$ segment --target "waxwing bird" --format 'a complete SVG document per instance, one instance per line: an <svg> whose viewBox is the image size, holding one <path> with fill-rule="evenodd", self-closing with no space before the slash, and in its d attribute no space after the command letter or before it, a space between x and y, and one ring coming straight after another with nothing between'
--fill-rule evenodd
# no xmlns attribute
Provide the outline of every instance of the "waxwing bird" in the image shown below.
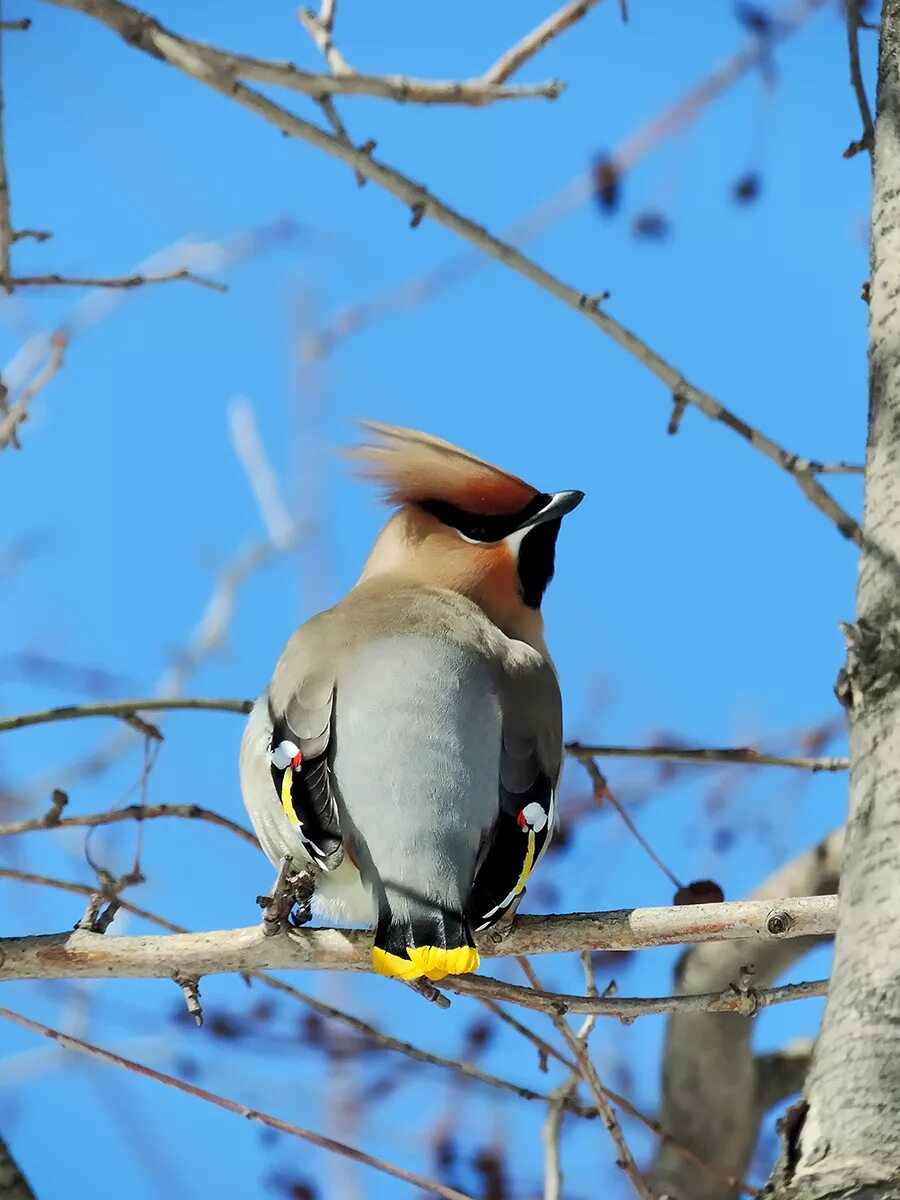
<svg viewBox="0 0 900 1200"><path fill-rule="evenodd" d="M378 537L357 583L341 602L305 623L291 638L247 722L239 770L244 801L263 848L274 864L287 852L315 876L314 908L324 916L375 925L373 964L377 972L407 980L476 971L479 961L472 934L497 922L515 902L550 839L562 756L561 698L555 671L545 645L540 604L554 569L555 546L562 518L584 499L580 491L541 493L524 481L441 440L408 429L364 422L372 441L351 451L363 473L382 487L395 510Z"/></svg>

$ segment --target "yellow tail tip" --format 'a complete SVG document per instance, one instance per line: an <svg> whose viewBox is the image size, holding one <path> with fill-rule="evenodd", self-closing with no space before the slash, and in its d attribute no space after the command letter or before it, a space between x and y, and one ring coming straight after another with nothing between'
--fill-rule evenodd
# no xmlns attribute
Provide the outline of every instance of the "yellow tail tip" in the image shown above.
<svg viewBox="0 0 900 1200"><path fill-rule="evenodd" d="M436 981L448 975L455 975L476 972L480 964L479 952L473 947L466 946L448 950L431 946L408 947L406 958L375 947L372 953L372 959L375 972L381 975L406 980L424 977Z"/></svg>

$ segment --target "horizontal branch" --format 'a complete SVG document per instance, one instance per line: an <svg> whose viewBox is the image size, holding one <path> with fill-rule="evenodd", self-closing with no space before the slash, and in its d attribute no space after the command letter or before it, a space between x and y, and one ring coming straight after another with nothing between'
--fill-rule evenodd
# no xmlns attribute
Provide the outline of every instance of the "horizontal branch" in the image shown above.
<svg viewBox="0 0 900 1200"><path fill-rule="evenodd" d="M828 979L743 991L734 985L718 993L640 998L610 998L561 993L541 992L496 980L477 976L462 976L446 981L448 988L462 995L478 996L485 995L540 1012L579 1015L597 1015L617 1018L627 1024L641 1017L664 1014L703 1013L730 1013L752 1015L761 1008L798 1000L826 996Z"/></svg>
<svg viewBox="0 0 900 1200"><path fill-rule="evenodd" d="M115 717L126 721L140 716L140 712L183 710L223 711L246 714L251 711L253 704L251 700L183 697L149 697L141 699L59 706L39 711L0 718L0 732L8 731L53 722L92 717Z"/></svg>
<svg viewBox="0 0 900 1200"><path fill-rule="evenodd" d="M110 289L127 289L168 282L185 281L220 292L228 291L226 284L198 275L186 268L171 271L154 275L134 274L122 277L99 277L65 276L55 273L30 276L14 276L10 281L11 287L48 287L53 286Z"/></svg>
<svg viewBox="0 0 900 1200"><path fill-rule="evenodd" d="M848 770L849 759L845 757L800 757L769 755L749 747L727 748L686 748L678 746L653 746L643 747L588 745L575 741L567 744L564 748L568 754L580 761L587 761L599 757L649 759L678 762L720 764L724 763L804 769L814 772L835 772Z"/></svg>
<svg viewBox="0 0 900 1200"><path fill-rule="evenodd" d="M350 70L335 74L309 72L288 61L275 61L223 50L206 43L171 33L148 14L123 7L117 14L117 30L125 38L143 46L152 45L161 38L176 43L180 52L202 59L208 67L246 81L285 88L319 100L336 95L358 95L414 104L484 106L498 101L536 98L557 99L565 85L554 79L535 84L507 85L478 77L459 81L428 80L399 75L364 74Z"/></svg>
<svg viewBox="0 0 900 1200"><path fill-rule="evenodd" d="M689 748L665 745L644 747L638 746L587 745L574 740L565 746L567 754L583 762L596 757L636 758L697 763L730 763L803 769L815 772L835 772L847 770L849 759L840 756L826 757L786 756L769 755L750 747L722 748ZM127 721L139 718L142 712L189 710L220 711L247 715L253 707L253 700L233 698L169 697L148 697L144 698L61 706L0 718L0 732L60 721L93 717L112 717Z"/></svg>
<svg viewBox="0 0 900 1200"><path fill-rule="evenodd" d="M290 929L269 937L259 925L245 928L185 934L115 937L83 931L0 939L0 980L36 978L181 977L198 978L211 974L281 969L371 970L371 932L323 928ZM478 940L484 957L594 950L628 950L656 946L748 938L766 941L834 934L837 915L836 896L813 897L547 916L519 916L510 935L497 943L487 933Z"/></svg>
<svg viewBox="0 0 900 1200"><path fill-rule="evenodd" d="M832 521L844 536L861 545L861 531L855 518L840 506L809 469L808 461L790 452L695 385L649 345L601 307L596 288L590 293L567 285L510 244L492 235L487 229L440 200L424 186L374 158L368 149L362 150L294 114L240 82L240 73L223 53L171 33L146 14L118 0L46 0L57 6L81 11L108 26L132 46L166 62L202 82L284 132L336 157L363 177L379 185L411 210L415 226L428 217L580 314L641 363L664 384L669 396L702 412L709 419L724 425L787 474L810 502Z"/></svg>
<svg viewBox="0 0 900 1200"><path fill-rule="evenodd" d="M162 818L178 818L203 821L229 830L253 846L258 847L258 840L251 831L221 814L194 804L156 805L136 805L94 813L82 814L63 817L52 815L10 823L0 824L0 837L16 835L31 832L80 827L91 827L106 826L125 821L141 821Z"/></svg>
<svg viewBox="0 0 900 1200"><path fill-rule="evenodd" d="M219 66L233 72L237 77L248 81L284 87L320 99L338 95L359 95L388 99L396 102L429 105L460 105L481 107L502 100L538 98L557 99L565 88L561 81L551 80L536 84L502 85L475 78L459 81L432 81L397 75L341 74L316 74L305 71L288 62L274 62L202 47L202 53L210 55ZM203 45L178 38L196 48Z"/></svg>

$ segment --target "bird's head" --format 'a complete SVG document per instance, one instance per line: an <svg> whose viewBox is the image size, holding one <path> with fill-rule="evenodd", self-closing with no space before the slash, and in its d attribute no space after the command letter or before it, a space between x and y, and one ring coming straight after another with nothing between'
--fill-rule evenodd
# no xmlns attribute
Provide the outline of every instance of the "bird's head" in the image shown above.
<svg viewBox="0 0 900 1200"><path fill-rule="evenodd" d="M475 600L506 633L530 641L541 638L540 604L554 571L555 548L561 520L583 500L582 491L541 492L520 479L444 441L416 431L372 422L363 423L372 440L348 452L357 460L361 473L384 487L388 502L400 506L380 534L365 566L361 581L393 573L407 580L453 589Z"/></svg>

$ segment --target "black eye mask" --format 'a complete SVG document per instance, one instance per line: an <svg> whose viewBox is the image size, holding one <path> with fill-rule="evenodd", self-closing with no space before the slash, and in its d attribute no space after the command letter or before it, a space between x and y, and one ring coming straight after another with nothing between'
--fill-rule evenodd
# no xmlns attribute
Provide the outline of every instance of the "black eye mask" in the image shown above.
<svg viewBox="0 0 900 1200"><path fill-rule="evenodd" d="M485 543L497 543L520 529L524 523L544 508L553 498L547 494L538 494L517 513L494 515L471 513L448 502L437 500L422 501L419 505L421 509L473 541Z"/></svg>

